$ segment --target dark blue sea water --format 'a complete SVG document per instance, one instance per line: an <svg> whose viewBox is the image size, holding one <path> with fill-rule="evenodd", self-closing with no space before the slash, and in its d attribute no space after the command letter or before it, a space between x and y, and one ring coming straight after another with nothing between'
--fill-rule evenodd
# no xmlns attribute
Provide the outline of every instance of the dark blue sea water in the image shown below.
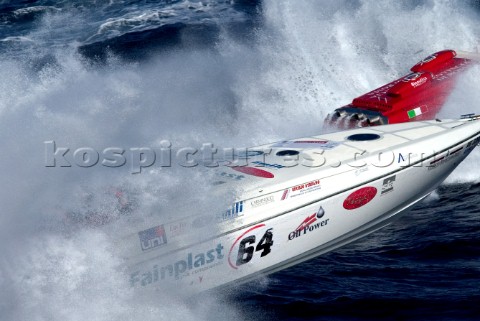
<svg viewBox="0 0 480 321"><path fill-rule="evenodd" d="M134 176L129 170L97 168L45 168L44 144L47 140L72 149L89 146L98 150L110 146L158 146L165 138L177 146L198 146L209 141L218 146L245 147L287 138L318 134L327 113L367 91L404 74L418 60L435 51L449 48L470 51L480 50L479 1L366 1L252 0L68 1L0 1L0 136L1 156L0 227L0 320L432 320L480 320L480 189L479 150L474 151L437 191L387 227L341 249L233 289L229 294L210 294L185 301L143 297L125 286L114 249L116 235L123 235L128 226L108 231L87 227L71 230L60 213L85 209L88 195L97 194L96 206L109 213L117 210L105 190L118 185L137 191L143 213L158 211L170 214L186 201L194 199L200 211L218 207L225 200L211 199L198 172L177 169L153 169ZM468 112L480 113L480 70L475 66L463 76L439 117L457 117Z"/></svg>
<svg viewBox="0 0 480 321"><path fill-rule="evenodd" d="M480 291L478 273L480 262L478 258L479 242L478 196L480 185L466 183L443 186L437 190L438 199L428 199L403 216L398 221L358 242L271 276L267 287L254 291L246 291L236 298L252 309L261 302L261 310L273 319L306 320L477 320L480 313L479 307Z"/></svg>

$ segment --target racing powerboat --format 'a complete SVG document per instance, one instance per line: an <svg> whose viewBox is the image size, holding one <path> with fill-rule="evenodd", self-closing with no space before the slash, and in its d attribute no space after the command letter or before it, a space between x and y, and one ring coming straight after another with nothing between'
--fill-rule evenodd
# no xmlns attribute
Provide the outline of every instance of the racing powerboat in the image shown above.
<svg viewBox="0 0 480 321"><path fill-rule="evenodd" d="M122 248L131 286L140 289L173 293L178 292L193 294L201 291L242 283L305 261L349 243L381 228L428 195L462 162L480 141L480 116L468 115L456 120L434 120L356 128L322 135L282 141L249 149L236 159L223 161L217 171L215 186L219 191L238 190L237 200L226 211L219 213L202 213L175 220L165 221L159 218L135 227L135 232L122 238Z"/></svg>
<svg viewBox="0 0 480 321"><path fill-rule="evenodd" d="M455 86L455 82L463 70L480 61L480 53L475 53L450 50L444 50L430 55L411 68L411 73L405 76L355 99L351 104L339 108L327 116L326 123L335 128L349 128L390 124L412 121L434 119ZM81 209L63 210L64 219L66 224L82 224L90 226L101 226L135 210L136 204L136 198L132 190L118 187L109 187L106 192L102 194L101 199L111 199L115 207L114 211L101 211L95 207L93 199L98 196L90 191L84 192Z"/></svg>
<svg viewBox="0 0 480 321"><path fill-rule="evenodd" d="M405 76L354 99L351 104L339 108L327 116L327 123L343 128L350 128L360 126L372 126L422 120L434 119L437 114L454 88L457 79L465 69L474 63L480 61L480 54L450 50L444 50L430 55L416 64L410 69L411 73Z"/></svg>

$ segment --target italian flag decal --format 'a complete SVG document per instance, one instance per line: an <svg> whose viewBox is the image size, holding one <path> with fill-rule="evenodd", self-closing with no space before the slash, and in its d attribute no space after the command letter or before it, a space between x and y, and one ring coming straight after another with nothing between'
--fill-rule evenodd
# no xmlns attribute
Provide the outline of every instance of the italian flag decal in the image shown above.
<svg viewBox="0 0 480 321"><path fill-rule="evenodd" d="M407 112L409 119L415 118L416 117L426 112L426 106L421 106L414 109L410 110Z"/></svg>

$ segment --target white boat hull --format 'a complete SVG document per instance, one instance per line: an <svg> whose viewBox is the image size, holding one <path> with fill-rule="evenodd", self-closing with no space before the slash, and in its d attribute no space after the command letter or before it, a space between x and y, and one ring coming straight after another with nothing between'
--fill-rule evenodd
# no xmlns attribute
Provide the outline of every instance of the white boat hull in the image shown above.
<svg viewBox="0 0 480 321"><path fill-rule="evenodd" d="M387 144L383 150L378 142L372 149L392 151L393 161L387 166L378 163L378 154L371 152L362 159L366 166L353 166L360 161L349 159L349 167L344 164L336 168L331 165L329 170L306 168L304 177L291 176L304 182L271 189L263 188L241 198L230 213L240 212L214 227L199 228L203 233L207 233L202 241L193 243L177 242L175 246L167 245L168 234L164 229L173 225L154 223L156 229L161 227L160 238L148 251L138 249L138 240L128 263L130 284L134 287L152 290L156 289L192 293L239 283L286 268L330 251L366 235L384 226L401 213L431 193L458 165L478 143L480 132L480 121L451 121L444 129L446 121L440 124L426 122L423 130L416 125L391 125L375 128L375 133L381 133ZM171 224L185 227L194 231L196 217ZM396 144L388 143L390 132L393 141L399 137L415 136L415 129L420 137ZM360 130L348 131L349 134L364 130ZM135 233L130 240L137 238ZM410 160L406 159L410 153Z"/></svg>

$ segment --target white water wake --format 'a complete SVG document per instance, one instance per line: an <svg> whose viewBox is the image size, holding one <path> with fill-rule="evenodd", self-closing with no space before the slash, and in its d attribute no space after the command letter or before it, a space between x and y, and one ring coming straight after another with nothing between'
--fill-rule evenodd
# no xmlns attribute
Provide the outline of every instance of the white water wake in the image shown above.
<svg viewBox="0 0 480 321"><path fill-rule="evenodd" d="M474 51L479 43L480 27L468 6L442 1L408 2L402 4L386 1L288 1L266 0L264 4L264 27L258 31L254 44L239 43L225 35L215 49L186 52L175 51L143 64L125 64L113 57L105 68L91 67L70 50L53 51L57 63L47 64L38 71L27 61L19 61L7 55L0 59L0 130L3 155L0 159L2 174L0 230L0 285L4 290L0 295L0 315L6 320L110 320L114 319L141 320L175 319L192 320L242 319L242 311L213 297L205 299L200 303L186 303L170 296L167 288L155 298L141 296L129 288L121 267L121 259L112 253L115 237L126 232L122 230L110 235L97 228L85 226L73 230L65 227L61 212L81 209L84 193L93 192L98 195L107 188L125 184L140 192L140 216L158 215L173 216L177 205L192 199L197 205L196 212L214 212L230 203L228 199L211 199L199 172L194 169L173 168L146 170L141 174L131 175L128 169L96 167L90 168L45 168L44 141L51 140L73 149L87 146L100 150L109 146L134 147L158 147L162 139L170 140L174 145L200 147L203 142L213 142L216 146L244 147L286 138L317 134L322 130L322 122L328 112L348 102L354 97L404 74L417 61L432 52L448 48ZM464 77L441 115L454 117L469 112L479 113L479 84L477 67ZM478 150L452 176L451 180L468 181L479 179ZM106 212L114 211L111 198L99 196L94 205ZM48 27L48 17L35 33Z"/></svg>

